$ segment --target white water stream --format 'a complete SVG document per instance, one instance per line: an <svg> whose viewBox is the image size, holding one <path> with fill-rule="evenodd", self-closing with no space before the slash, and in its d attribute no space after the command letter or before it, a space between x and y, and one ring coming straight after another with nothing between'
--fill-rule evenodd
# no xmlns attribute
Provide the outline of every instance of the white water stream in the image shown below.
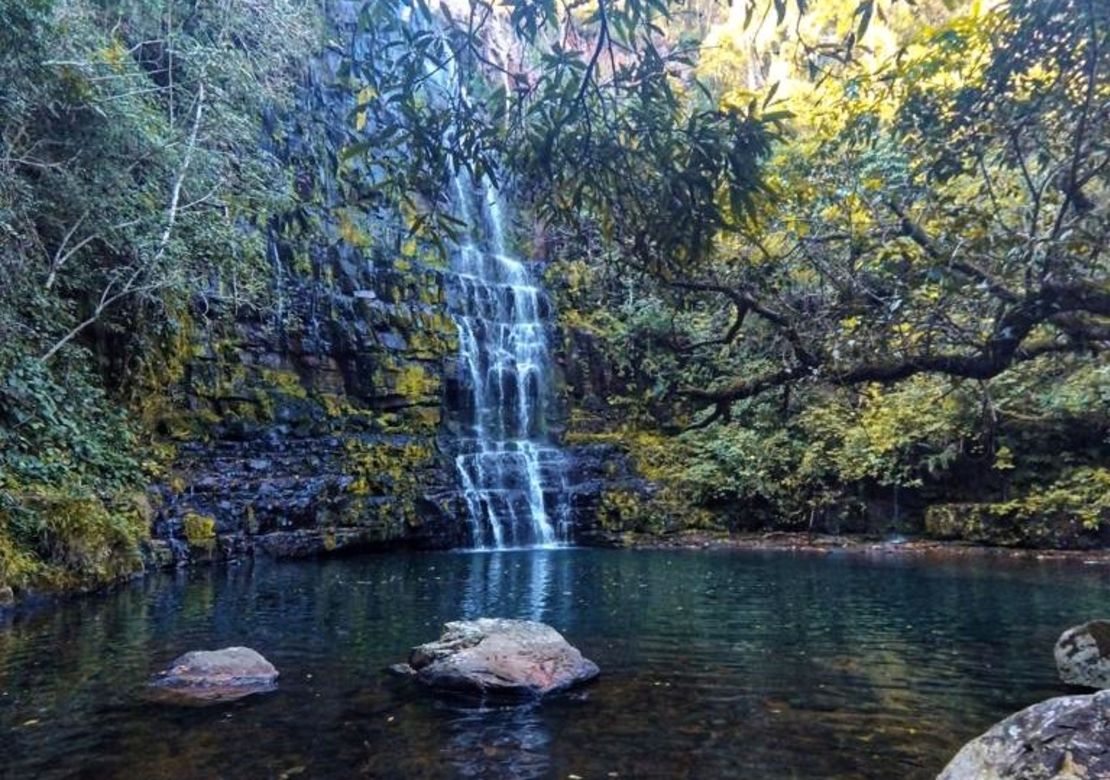
<svg viewBox="0 0 1110 780"><path fill-rule="evenodd" d="M510 254L506 247L504 213L497 194L487 180L474 186L464 172L454 179L454 206L458 217L471 226L452 257L450 308L459 331L463 394L460 405L460 432L456 468L468 509L473 546L487 548L556 545L566 540L569 510L566 501L565 455L547 436L547 418L551 395L552 367L547 334L550 327L550 308L543 290L522 261Z"/></svg>

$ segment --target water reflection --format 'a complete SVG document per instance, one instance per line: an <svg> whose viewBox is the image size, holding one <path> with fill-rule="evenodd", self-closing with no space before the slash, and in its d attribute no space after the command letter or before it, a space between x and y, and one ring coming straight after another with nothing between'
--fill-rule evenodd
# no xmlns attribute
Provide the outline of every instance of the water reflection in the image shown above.
<svg viewBox="0 0 1110 780"><path fill-rule="evenodd" d="M443 755L456 771L456 776L462 778L500 778L525 780L550 776L551 760L550 751L551 737L537 703L516 706L494 707L455 707L450 721L448 742L443 751Z"/></svg>
<svg viewBox="0 0 1110 780"><path fill-rule="evenodd" d="M956 747L1004 715L1060 691L1050 650L1060 630L1100 612L1110 598L1110 574L1096 567L1070 568L1048 563L1013 566L867 561L856 558L556 549L464 554L380 555L310 563L215 569L147 580L108 597L83 599L0 627L0 778L275 778L298 768L303 777L608 777L672 777L932 778ZM438 699L381 673L414 645L437 637L442 622L481 615L538 619L555 626L603 668L601 682L581 694L522 708L476 707ZM146 676L185 650L235 644L254 646L282 670L278 693L204 711L181 711L150 705L138 696Z"/></svg>
<svg viewBox="0 0 1110 780"><path fill-rule="evenodd" d="M457 703L440 705L453 706L455 715L450 722L450 738L443 755L456 768L458 778L537 778L549 776L550 766L549 746L551 738L535 704L497 707L487 706L469 707ZM559 557L565 562L567 549L542 549L531 551L494 551L470 553L471 560L462 606L465 618L492 616L549 621L548 606L551 595L552 571Z"/></svg>
<svg viewBox="0 0 1110 780"><path fill-rule="evenodd" d="M550 619L549 604L553 596L552 577L555 566L561 566L560 574L565 580L568 555L573 552L565 548L505 551L484 551L465 553L471 560L462 604L464 617L469 618L488 616L546 621Z"/></svg>

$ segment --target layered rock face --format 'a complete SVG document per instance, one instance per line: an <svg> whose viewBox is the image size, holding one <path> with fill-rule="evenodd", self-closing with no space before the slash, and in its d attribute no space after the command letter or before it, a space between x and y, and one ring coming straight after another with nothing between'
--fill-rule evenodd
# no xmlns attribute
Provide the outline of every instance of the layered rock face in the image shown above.
<svg viewBox="0 0 1110 780"><path fill-rule="evenodd" d="M328 49L311 65L297 106L285 115L272 117L266 144L294 178L298 200L289 212L262 228L272 263L270 308L212 312L210 301L197 302L186 315L174 358L156 391L165 397L151 403L157 429L176 449L171 469L155 492L157 512L147 553L148 563L162 566L224 560L261 552L283 557L395 544L423 547L466 546L474 507L468 506L455 461L467 399L460 364L459 330L448 302L455 277L448 259L411 236L401 215L375 206L367 158L341 152L350 143L359 90L339 55ZM336 0L327 4L334 40L347 41L353 58L368 55L356 24L361 2ZM567 484L574 496L574 522L596 507L602 469L589 464Z"/></svg>
<svg viewBox="0 0 1110 780"><path fill-rule="evenodd" d="M288 338L255 323L237 323L232 333L218 341L210 332L185 364L182 382L186 410L175 419L182 427L174 467L163 486L150 554L160 564L236 558L260 549L278 556L303 555L362 545L400 542L436 547L456 545L462 537L453 474L440 456L438 444L444 365L454 354L454 328L435 300L441 279L435 270L405 273L385 268L352 294L333 289L317 317L317 336Z"/></svg>
<svg viewBox="0 0 1110 780"><path fill-rule="evenodd" d="M270 120L270 135L262 141L284 163L296 183L298 203L264 229L272 264L269 310L209 311L209 302L198 302L186 316L174 362L166 371L164 397L152 414L160 433L174 444L176 457L158 492L148 560L157 565L223 560L262 551L283 557L386 544L446 547L465 542L465 523L452 466L441 454L447 377L458 357L457 329L447 311L444 264L409 237L398 215L358 204L366 203L364 160L341 158L358 92L344 74L342 59L329 50L312 64L295 111ZM355 21L360 2L328 3L335 40L346 39L359 57Z"/></svg>

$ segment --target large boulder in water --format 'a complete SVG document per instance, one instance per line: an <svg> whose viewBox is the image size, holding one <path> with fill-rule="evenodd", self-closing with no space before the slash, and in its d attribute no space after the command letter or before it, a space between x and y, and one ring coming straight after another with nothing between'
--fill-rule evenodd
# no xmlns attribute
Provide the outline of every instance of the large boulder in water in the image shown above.
<svg viewBox="0 0 1110 780"><path fill-rule="evenodd" d="M1064 632L1057 642L1054 653L1057 666L1061 679L1067 684L1086 687L1103 689L1110 688L1110 620L1095 620L1072 628Z"/></svg>
<svg viewBox="0 0 1110 780"><path fill-rule="evenodd" d="M1055 698L1038 703L1003 720L979 737L965 745L940 774L937 780L1078 780L1082 778L1110 778L1110 690L1093 694Z"/></svg>
<svg viewBox="0 0 1110 780"><path fill-rule="evenodd" d="M151 683L152 696L159 700L188 704L201 704L233 701L255 693L269 692L275 689L279 672L266 658L252 649L245 647L229 647L218 650L189 652L175 659L168 668L159 673Z"/></svg>
<svg viewBox="0 0 1110 780"><path fill-rule="evenodd" d="M439 640L416 647L411 651L409 663L394 669L414 676L417 681L431 688L450 692L515 698L540 696L564 690L593 679L599 674L599 668L565 640L554 628L542 623L522 620L480 618L472 621L448 622Z"/></svg>

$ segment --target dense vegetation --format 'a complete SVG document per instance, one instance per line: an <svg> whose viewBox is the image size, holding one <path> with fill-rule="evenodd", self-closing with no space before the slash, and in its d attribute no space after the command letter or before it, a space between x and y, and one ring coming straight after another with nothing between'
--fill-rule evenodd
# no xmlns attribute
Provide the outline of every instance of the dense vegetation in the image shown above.
<svg viewBox="0 0 1110 780"><path fill-rule="evenodd" d="M390 28L396 12L383 3L364 18L387 40L405 40L404 55L371 68L371 138L401 137L420 153L386 170L386 181L433 204L445 169L462 166L512 184L532 201L531 217L544 227L536 252L559 259L547 276L560 295L565 324L598 340L616 376L603 399L580 398L572 440L619 442L633 453L643 472L668 486L652 507L629 495L609 497L615 526L657 530L692 523L807 525L858 516L869 499L885 496L897 518L900 487L912 506L940 500L991 501L987 516L1010 528L1009 540L1029 540L1016 525L1051 522L1094 529L1107 520L1106 433L1110 371L1104 359L1110 301L1106 272L1110 11L1102 4L1079 2L749 2L724 8L599 0L596 4L544 2L496 9L478 3L441 32ZM457 74L460 87L428 101L416 87L427 79L429 62ZM521 47L495 58L498 20L513 29ZM435 208L423 212L416 225L434 225ZM689 505L725 510L702 515Z"/></svg>
<svg viewBox="0 0 1110 780"><path fill-rule="evenodd" d="M147 411L171 379L174 347L193 313L227 317L246 307L267 306L269 291L264 225L289 197L283 171L259 146L264 111L288 103L306 60L319 44L321 18L315 5L291 0L222 3L100 2L93 0L5 0L0 3L0 412L0 583L44 582L72 586L110 578L138 567L137 543L147 532L150 511L142 491L169 454L152 438Z"/></svg>
<svg viewBox="0 0 1110 780"><path fill-rule="evenodd" d="M356 19L364 44L344 68L354 109L332 163L357 185L343 191L366 212L396 209L420 246L446 246L459 229L444 206L447 172L463 167L513 193L560 309L568 360L583 359L581 343L609 368L599 387L570 387L570 442L616 442L661 489L650 498L613 491L602 510L615 530L658 530L692 525L806 527L853 521L878 499L895 519L901 506L976 501L1019 542L1030 541L1017 527L1055 519L1092 530L1109 521L1110 300L1107 253L1110 219L1110 7L1090 0L1011 0L997 3L926 0L754 0L725 4L647 0L429 5L375 0ZM142 488L172 455L158 437L153 413L181 368L182 335L194 318L232 318L273 304L267 226L291 206L292 178L261 141L264 116L288 107L308 60L322 48L323 9L306 0L235 0L217 5L173 0L0 0L0 584L99 582L130 568L148 520Z"/></svg>
<svg viewBox="0 0 1110 780"><path fill-rule="evenodd" d="M680 487L681 502L731 507L733 520L810 525L815 519L858 515L864 497L908 500L989 501L995 519L1035 525L1049 518L1096 528L1107 519L1107 321L1107 183L1108 11L1091 3L1017 3L949 8L935 3L876 5L874 19L862 3L825 3L804 17L757 25L734 9L732 21L714 29L691 76L712 87L717 106L751 111L785 135L762 160L758 193L749 204L730 202L712 243L701 254L672 249L621 213L615 230L601 220L591 250L604 262L580 263L571 251L568 314L603 337L631 386L624 395L640 460ZM654 435L660 426L687 430L676 443ZM651 225L669 230L675 221L646 216Z"/></svg>

